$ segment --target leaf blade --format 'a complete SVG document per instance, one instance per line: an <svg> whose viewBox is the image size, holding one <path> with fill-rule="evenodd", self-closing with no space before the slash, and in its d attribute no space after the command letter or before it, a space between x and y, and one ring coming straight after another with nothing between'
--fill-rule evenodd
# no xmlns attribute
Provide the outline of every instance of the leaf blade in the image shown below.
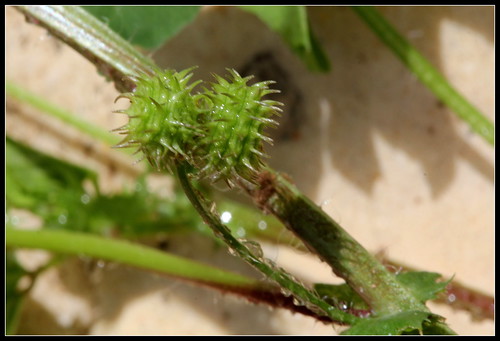
<svg viewBox="0 0 500 341"><path fill-rule="evenodd" d="M165 41L174 36L194 19L199 12L200 6L81 6L86 10L101 20L107 22L110 27L125 39L132 43L147 49L154 49L162 45Z"/></svg>
<svg viewBox="0 0 500 341"><path fill-rule="evenodd" d="M306 6L238 6L242 9L254 14L273 30L277 32L289 46L293 52L297 54L304 62L311 71L322 72L328 72L330 69L330 63L317 38L312 31L309 23Z"/></svg>

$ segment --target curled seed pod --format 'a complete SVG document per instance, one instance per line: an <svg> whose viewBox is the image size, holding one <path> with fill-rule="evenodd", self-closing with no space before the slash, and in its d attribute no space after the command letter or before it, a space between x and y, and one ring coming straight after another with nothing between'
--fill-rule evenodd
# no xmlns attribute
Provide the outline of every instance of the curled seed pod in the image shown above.
<svg viewBox="0 0 500 341"><path fill-rule="evenodd" d="M189 84L193 68L177 72L170 70L160 72L154 77L141 76L135 78L136 86L135 92L123 94L117 98L128 98L132 103L127 110L119 111L129 115L129 122L117 131L127 135L117 147L136 146L155 168L171 170L178 161L186 161L195 169L194 173L200 178L208 178L214 181L223 180L230 185L235 178L242 179L253 182L262 163L263 151L263 141L272 142L263 132L265 126L274 126L278 124L270 117L279 111L279 102L261 99L264 95L277 91L268 88L272 81L262 82L251 85L246 84L251 77L242 78L235 70L229 70L232 79L228 80L215 75L216 82L212 83L212 90L204 89L201 93L192 94L193 88L202 81Z"/></svg>

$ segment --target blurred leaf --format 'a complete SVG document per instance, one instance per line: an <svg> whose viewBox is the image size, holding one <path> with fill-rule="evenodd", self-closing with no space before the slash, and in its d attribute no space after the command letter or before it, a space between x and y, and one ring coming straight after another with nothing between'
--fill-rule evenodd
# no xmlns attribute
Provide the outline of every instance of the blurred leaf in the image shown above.
<svg viewBox="0 0 500 341"><path fill-rule="evenodd" d="M19 279L27 273L18 263L13 252L11 251L6 251L6 257L5 261L6 267L6 285L5 289L6 305L5 311L6 333L7 335L11 335L15 334L18 326L20 313L25 297L25 293L20 292L17 288Z"/></svg>
<svg viewBox="0 0 500 341"><path fill-rule="evenodd" d="M161 232L174 232L192 230L208 234L208 230L183 193L176 191L173 198L161 198L147 188L144 176L137 180L135 191L130 192L124 191L115 195L107 196L101 195L93 199L89 204L90 230L96 233L103 233L111 227L123 236L130 238Z"/></svg>
<svg viewBox="0 0 500 341"><path fill-rule="evenodd" d="M371 318L361 319L355 323L348 329L341 333L343 335L400 335L404 333L414 333L414 331L422 332L424 328L424 321L430 321L431 313L420 311L406 311L393 315Z"/></svg>
<svg viewBox="0 0 500 341"><path fill-rule="evenodd" d="M42 218L44 228L64 229L104 234L115 232L127 237L132 237L159 232L169 232L187 229L208 232L201 219L182 192L176 192L174 198L161 198L147 189L144 176L138 180L134 191L125 191L112 195L97 194L92 196L84 191L83 182L87 179L97 183L97 175L88 170L54 158L15 141L7 137L6 142L6 196L7 208L18 208L27 209Z"/></svg>
<svg viewBox="0 0 500 341"><path fill-rule="evenodd" d="M171 38L194 19L198 13L200 6L81 6L86 10L110 26L116 32L131 43L147 49L154 49L162 45L167 39Z"/></svg>
<svg viewBox="0 0 500 341"><path fill-rule="evenodd" d="M63 214L64 208L75 201L80 202L81 197L85 192L82 185L84 179L89 179L96 185L96 174L85 169L51 157L6 137L6 201L7 207L25 208L43 217L51 215Z"/></svg>
<svg viewBox="0 0 500 341"><path fill-rule="evenodd" d="M306 64L311 71L326 72L330 70L330 65L329 60L311 29L308 19L307 12L305 6L241 6L239 7L254 14L258 17L272 29L282 36L284 40L290 47Z"/></svg>

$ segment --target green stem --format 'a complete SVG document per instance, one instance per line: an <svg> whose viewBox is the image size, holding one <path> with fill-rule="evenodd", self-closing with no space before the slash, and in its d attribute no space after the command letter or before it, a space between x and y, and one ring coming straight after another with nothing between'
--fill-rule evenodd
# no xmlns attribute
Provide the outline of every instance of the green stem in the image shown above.
<svg viewBox="0 0 500 341"><path fill-rule="evenodd" d="M53 35L59 38L95 64L104 75L112 79L120 92L130 91L135 87L134 82L129 79L130 76L136 76L142 73L153 75L157 67L153 61L141 53L107 26L85 10L78 6L18 6L17 8L27 16L28 20L44 27Z"/></svg>
<svg viewBox="0 0 500 341"><path fill-rule="evenodd" d="M376 315L388 315L407 310L429 311L424 304L417 300L408 289L398 282L394 274L390 273L382 264L355 240L337 223L316 205L306 197L294 186L271 169L261 174L259 189L250 191L257 204L266 211L270 212L283 222L287 228L296 234L310 250L331 266L336 275L344 279L369 305Z"/></svg>
<svg viewBox="0 0 500 341"><path fill-rule="evenodd" d="M328 316L334 321L347 324L352 324L358 320L357 317L347 313L332 306L315 295L283 270L277 267L269 261L259 255L260 251L251 250L239 240L232 236L230 229L222 223L220 218L214 212L215 210L207 207L206 201L202 195L193 188L189 179L187 170L188 166L182 162L177 165L177 175L181 185L187 196L206 224L213 230L214 234L221 238L227 245L231 251L253 266L294 296L300 304L305 306L309 309L314 309L318 314L322 314Z"/></svg>
<svg viewBox="0 0 500 341"><path fill-rule="evenodd" d="M6 83L6 94L26 103L34 107L35 108L53 116L83 132L94 138L98 139L108 144L113 145L118 143L120 139L106 131L78 117L70 112L60 108L40 97L39 97L7 80Z"/></svg>
<svg viewBox="0 0 500 341"><path fill-rule="evenodd" d="M114 261L141 268L156 271L192 281L225 287L247 288L260 286L259 281L180 257L148 247L125 241L116 240L83 233L43 229L39 230L23 230L11 228L6 228L6 247L37 248L64 254L85 255L109 261Z"/></svg>
<svg viewBox="0 0 500 341"><path fill-rule="evenodd" d="M494 124L487 118L475 107L466 100L458 91L453 88L440 72L436 69L402 36L397 31L390 23L383 18L375 8L364 6L353 6L352 8L378 36L388 47L390 47L401 60L436 96L459 116L463 120L468 123L470 127L492 145L494 145Z"/></svg>

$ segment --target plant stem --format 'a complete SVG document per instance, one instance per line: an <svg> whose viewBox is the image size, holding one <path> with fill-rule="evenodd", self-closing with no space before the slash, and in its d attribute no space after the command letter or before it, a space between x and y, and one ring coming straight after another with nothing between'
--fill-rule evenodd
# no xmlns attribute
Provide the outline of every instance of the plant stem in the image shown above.
<svg viewBox="0 0 500 341"><path fill-rule="evenodd" d="M487 118L475 107L466 100L458 91L453 88L440 72L436 69L401 35L396 30L390 23L383 18L375 8L366 6L353 6L352 8L366 23L388 47L390 47L401 60L436 96L459 116L463 120L468 123L470 127L492 145L494 145L494 124Z"/></svg>
<svg viewBox="0 0 500 341"><path fill-rule="evenodd" d="M124 264L152 271L210 287L224 292L238 295L254 303L263 303L273 307L282 308L326 322L332 322L332 320L303 307L294 305L292 298L286 296L276 287L262 281L237 274L141 245L125 241L116 240L78 232L51 230L47 229L35 230L22 230L6 226L6 247L11 248L29 248L42 249L62 254L78 256L84 255L95 258Z"/></svg>
<svg viewBox="0 0 500 341"><path fill-rule="evenodd" d="M382 264L347 233L343 228L281 176L269 168L261 174L258 189L248 190L256 202L262 209L273 214L284 223L286 227L297 235L311 251L319 255L321 259L328 263L336 274L345 280L369 305L376 315L387 315L406 310L428 311L424 304L417 300L408 289L398 282L394 274L390 273Z"/></svg>
<svg viewBox="0 0 500 341"><path fill-rule="evenodd" d="M10 228L6 228L6 246L22 248L38 248L60 253L78 255L85 255L110 261L114 261L150 270L158 271L169 275L197 282L210 283L227 287L254 287L259 285L259 281L193 261L148 247L135 244L130 242L111 239L77 232L61 231L42 229L33 231Z"/></svg>
<svg viewBox="0 0 500 341"><path fill-rule="evenodd" d="M233 237L228 227L221 223L221 219L214 213L214 209L208 208L202 194L196 191L191 184L187 173L188 166L181 161L177 166L176 172L181 185L187 196L206 224L213 230L214 234L220 238L227 244L231 251L253 266L294 296L300 305L304 305L307 309L321 310L322 314L328 316L334 321L346 324L352 324L359 319L355 316L347 313L330 305L305 288L299 283L294 278L259 255L260 251L251 250L239 240Z"/></svg>
<svg viewBox="0 0 500 341"><path fill-rule="evenodd" d="M25 14L28 20L44 27L52 34L66 43L95 64L102 73L113 80L115 85L120 92L131 91L136 85L128 78L143 73L153 75L157 67L153 61L141 53L112 30L92 15L79 6L17 6L19 10Z"/></svg>
<svg viewBox="0 0 500 341"><path fill-rule="evenodd" d="M39 97L7 80L6 83L6 94L26 103L27 103L35 108L53 116L83 132L92 137L111 145L117 144L120 140L120 139L99 127L79 118L70 112L60 108L40 97Z"/></svg>

